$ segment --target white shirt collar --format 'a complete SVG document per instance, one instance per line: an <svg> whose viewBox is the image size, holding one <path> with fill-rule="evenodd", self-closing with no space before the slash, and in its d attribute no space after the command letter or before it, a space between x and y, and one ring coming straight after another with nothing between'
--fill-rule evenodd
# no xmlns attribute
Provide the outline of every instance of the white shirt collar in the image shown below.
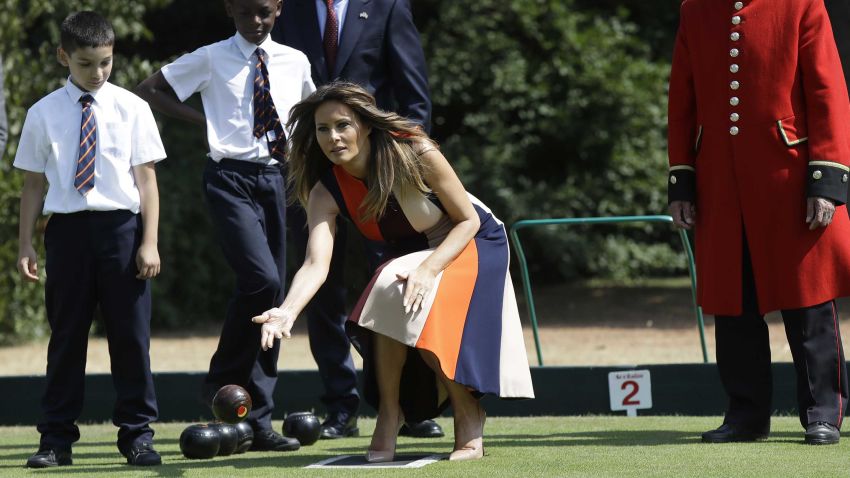
<svg viewBox="0 0 850 478"><path fill-rule="evenodd" d="M270 48L273 49L273 42L269 33L260 45L257 45L248 41L237 32L234 36L234 41L237 47L246 59L250 59L256 50L258 48L262 48L265 52L270 54Z"/></svg>
<svg viewBox="0 0 850 478"><path fill-rule="evenodd" d="M78 103L83 95L87 94L91 95L97 102L97 94L104 88L102 87L96 91L91 92L83 90L73 83L69 75L65 84L64 88L67 93L69 97L74 103ZM105 82L103 86L107 86Z"/></svg>

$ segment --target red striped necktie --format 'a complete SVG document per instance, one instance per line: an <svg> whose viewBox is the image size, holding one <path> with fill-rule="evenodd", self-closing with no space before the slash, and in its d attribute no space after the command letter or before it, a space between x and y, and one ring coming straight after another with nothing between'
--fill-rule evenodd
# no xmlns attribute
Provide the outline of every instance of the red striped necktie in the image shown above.
<svg viewBox="0 0 850 478"><path fill-rule="evenodd" d="M254 51L257 58L254 69L254 94L253 98L254 118L254 124L253 133L256 138L267 137L270 156L279 162L283 162L285 157L286 140L284 131L274 104L270 91L269 75L267 67L268 57L264 49L258 48Z"/></svg>
<svg viewBox="0 0 850 478"><path fill-rule="evenodd" d="M84 196L94 187L95 179L95 166L97 135L96 119L91 106L94 99L91 95L85 94L80 99L82 106L81 128L80 137L79 154L75 172L74 185L78 192Z"/></svg>
<svg viewBox="0 0 850 478"><path fill-rule="evenodd" d="M335 0L326 0L327 8L327 15L324 32L323 41L325 54L326 64L329 76L333 79L338 47L339 22L333 5Z"/></svg>

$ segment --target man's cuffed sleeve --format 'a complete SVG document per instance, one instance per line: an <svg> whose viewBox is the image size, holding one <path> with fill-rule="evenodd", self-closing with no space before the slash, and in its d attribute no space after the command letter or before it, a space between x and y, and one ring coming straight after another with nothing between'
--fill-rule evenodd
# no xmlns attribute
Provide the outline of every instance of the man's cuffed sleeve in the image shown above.
<svg viewBox="0 0 850 478"><path fill-rule="evenodd" d="M670 168L668 175L668 204L674 201L684 201L695 202L696 196L696 177L695 168L688 166L675 166Z"/></svg>
<svg viewBox="0 0 850 478"><path fill-rule="evenodd" d="M848 176L850 176L850 168L839 163L824 161L810 161L808 165L807 190L807 197L820 197L832 200L838 206L845 204L847 202L848 188Z"/></svg>

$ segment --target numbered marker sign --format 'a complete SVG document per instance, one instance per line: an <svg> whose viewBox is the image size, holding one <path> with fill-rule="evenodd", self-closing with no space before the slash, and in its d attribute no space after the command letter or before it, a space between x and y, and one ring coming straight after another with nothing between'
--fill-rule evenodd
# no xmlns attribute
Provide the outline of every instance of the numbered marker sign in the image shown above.
<svg viewBox="0 0 850 478"><path fill-rule="evenodd" d="M626 410L628 416L636 416L636 409L647 409L652 407L651 386L650 374L649 370L631 370L627 371L610 372L608 376L611 411L617 411Z"/></svg>

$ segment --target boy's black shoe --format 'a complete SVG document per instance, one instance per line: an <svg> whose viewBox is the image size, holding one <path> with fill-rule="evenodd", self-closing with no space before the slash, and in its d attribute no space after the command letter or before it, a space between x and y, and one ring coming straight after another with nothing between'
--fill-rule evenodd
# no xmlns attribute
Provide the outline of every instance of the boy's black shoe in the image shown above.
<svg viewBox="0 0 850 478"><path fill-rule="evenodd" d="M734 425L725 423L716 429L708 431L702 434L702 441L706 443L751 442L766 439L769 434L769 426L752 429L743 427L738 425Z"/></svg>
<svg viewBox="0 0 850 478"><path fill-rule="evenodd" d="M425 420L420 422L408 422L403 425L399 431L399 435L422 438L436 438L443 437L444 433L441 427L433 420Z"/></svg>
<svg viewBox="0 0 850 478"><path fill-rule="evenodd" d="M357 416L349 417L338 414L332 414L321 424L320 439L336 439L346 437L355 437L359 436L359 429L357 426Z"/></svg>
<svg viewBox="0 0 850 478"><path fill-rule="evenodd" d="M285 437L278 433L270 429L263 429L261 430L254 430L254 435L252 444L250 448L251 451L294 451L300 449L300 442L294 438Z"/></svg>
<svg viewBox="0 0 850 478"><path fill-rule="evenodd" d="M806 428L805 437L805 443L813 445L821 445L838 444L840 437L839 429L830 423L823 422L810 423Z"/></svg>
<svg viewBox="0 0 850 478"><path fill-rule="evenodd" d="M132 466L157 466L162 464L161 455L154 449L152 444L148 442L143 442L133 445L124 455L127 459L127 463Z"/></svg>
<svg viewBox="0 0 850 478"><path fill-rule="evenodd" d="M53 449L41 449L30 457L28 459L26 465L29 468L42 468L72 465L71 451Z"/></svg>

